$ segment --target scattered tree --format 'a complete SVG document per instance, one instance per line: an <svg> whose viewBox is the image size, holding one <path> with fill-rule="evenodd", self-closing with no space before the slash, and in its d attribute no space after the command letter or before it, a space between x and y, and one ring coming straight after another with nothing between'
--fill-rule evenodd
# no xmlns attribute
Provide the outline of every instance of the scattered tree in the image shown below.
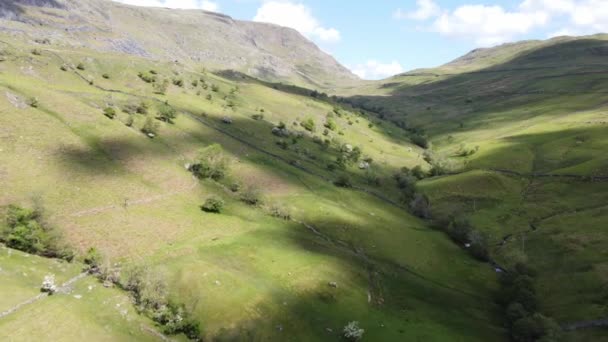
<svg viewBox="0 0 608 342"><path fill-rule="evenodd" d="M43 221L41 209L28 209L13 205L9 205L6 216L6 225L0 231L0 242L5 243L8 247L20 250L29 253L50 257L56 257L71 260L74 256L72 251L66 245L61 242L61 236L58 231Z"/></svg>
<svg viewBox="0 0 608 342"><path fill-rule="evenodd" d="M310 118L306 118L308 119L303 120L300 124L302 127L311 132L314 132L316 129L314 119Z"/></svg>
<svg viewBox="0 0 608 342"><path fill-rule="evenodd" d="M413 199L410 203L410 208L413 214L421 218L427 219L431 217L430 202L427 196L416 192Z"/></svg>
<svg viewBox="0 0 608 342"><path fill-rule="evenodd" d="M139 114L144 114L142 115L148 114L149 105L146 102L142 101L136 108L136 113Z"/></svg>
<svg viewBox="0 0 608 342"><path fill-rule="evenodd" d="M150 117L147 117L141 129L141 131L149 137L154 138L158 133L160 126L155 120Z"/></svg>
<svg viewBox="0 0 608 342"><path fill-rule="evenodd" d="M37 98L36 97L32 97L28 99L28 104L33 108L38 108L39 104L39 102Z"/></svg>
<svg viewBox="0 0 608 342"><path fill-rule="evenodd" d="M243 202L250 205L257 205L261 203L262 201L262 197L261 192L257 187L253 186L248 186L241 192L240 199Z"/></svg>
<svg viewBox="0 0 608 342"><path fill-rule="evenodd" d="M220 213L224 206L224 202L222 199L215 197L209 197L204 203L201 207L202 210L206 212L213 213Z"/></svg>
<svg viewBox="0 0 608 342"><path fill-rule="evenodd" d="M196 163L190 166L190 170L197 178L204 179L208 178L213 180L218 181L226 177L229 169L229 160L224 154L221 146L217 144L213 144L200 151Z"/></svg>
<svg viewBox="0 0 608 342"><path fill-rule="evenodd" d="M349 176L345 174L342 174L338 176L338 178L334 181L334 185L344 188L348 188L352 187L352 182Z"/></svg>
<svg viewBox="0 0 608 342"><path fill-rule="evenodd" d="M172 81L173 85L180 87L183 87L184 86L184 82L183 79L178 78L174 78Z"/></svg>
<svg viewBox="0 0 608 342"><path fill-rule="evenodd" d="M164 122L170 123L174 123L173 119L174 120L177 116L177 113L175 109L171 106L167 104L161 104L158 108L158 115L157 119L158 119Z"/></svg>
<svg viewBox="0 0 608 342"><path fill-rule="evenodd" d="M289 210L289 209L282 205L276 203L269 206L268 211L269 212L271 216L282 219L287 221L291 219L291 214Z"/></svg>
<svg viewBox="0 0 608 342"><path fill-rule="evenodd" d="M106 107L103 112L103 114L107 117L111 119L114 119L116 115L116 112L114 108L112 107Z"/></svg>
<svg viewBox="0 0 608 342"><path fill-rule="evenodd" d="M147 83L155 83L157 80L157 78L155 74L152 74L148 72L139 72L138 75L138 77L142 80Z"/></svg>
<svg viewBox="0 0 608 342"><path fill-rule="evenodd" d="M97 269L101 264L103 258L101 254L96 248L92 247L90 248L89 248L86 254L83 259L83 261L89 268L91 270Z"/></svg>
<svg viewBox="0 0 608 342"><path fill-rule="evenodd" d="M331 118L327 118L326 123L325 121L324 127L332 131L335 131L337 127L337 126L336 122L332 119Z"/></svg>
<svg viewBox="0 0 608 342"><path fill-rule="evenodd" d="M154 83L153 88L155 94L164 95L166 94L169 84L169 81L166 79L165 78L162 82L158 82Z"/></svg>
<svg viewBox="0 0 608 342"><path fill-rule="evenodd" d="M132 115L130 115L126 118L125 123L125 125L128 127L132 127L134 122L134 119Z"/></svg>

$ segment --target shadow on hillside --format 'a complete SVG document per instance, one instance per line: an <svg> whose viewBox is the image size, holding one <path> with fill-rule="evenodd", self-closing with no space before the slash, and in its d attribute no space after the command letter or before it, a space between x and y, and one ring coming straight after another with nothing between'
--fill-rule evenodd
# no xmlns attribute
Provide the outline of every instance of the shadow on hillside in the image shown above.
<svg viewBox="0 0 608 342"><path fill-rule="evenodd" d="M389 120L396 121L405 118L413 126L432 127L435 134L454 132L461 122L465 122L480 115L497 111L506 111L521 108L522 113L512 113L507 120L516 121L527 115L525 106L536 101L548 102L563 97L571 96L608 97L608 75L606 57L608 53L608 41L596 39L583 39L574 41L566 41L549 46L521 52L509 61L487 68L472 72L459 74L429 75L426 81L412 85L393 86L389 96L353 96L348 101L365 108L382 107L381 111ZM562 102L562 105L573 111L590 107L586 100L579 103ZM553 109L541 110L532 115L554 115L563 111Z"/></svg>
<svg viewBox="0 0 608 342"><path fill-rule="evenodd" d="M317 234L299 224L289 223L287 228L279 232L255 231L256 237L264 241L282 241L286 238L298 248L307 253L324 256L329 260L338 261L347 272L348 279L338 273L334 279L328 273L326 279L318 279L318 284L304 291L277 293L266 299L256 308L260 318L234 324L236 328L223 328L213 341L256 340L260 338L260 331L265 332L265 339L276 340L296 332L307 331L318 340L332 340L340 338L343 326L352 321L359 321L368 336L383 336L384 340L402 340L407 336L413 336L412 328L419 325L440 326L451 336L471 336L472 330L487 338L500 336L505 333L500 326L500 317L497 305L493 303L492 298L460 291L455 287L431 279L391 262L378 260L372 254L362 258L363 251L358 247L326 235L322 227ZM341 226L348 224L339 220L321 223L318 227ZM428 336L428 332L419 331L419 337ZM430 273L431 278L439 276ZM330 285L333 281L337 282L335 286ZM302 272L297 269L293 272Z"/></svg>
<svg viewBox="0 0 608 342"><path fill-rule="evenodd" d="M141 132L142 136L137 139L118 138L89 140L88 146L60 146L54 154L60 163L69 169L92 174L113 174L118 170L123 169L123 163L135 158L176 155L175 151L162 144L146 137Z"/></svg>

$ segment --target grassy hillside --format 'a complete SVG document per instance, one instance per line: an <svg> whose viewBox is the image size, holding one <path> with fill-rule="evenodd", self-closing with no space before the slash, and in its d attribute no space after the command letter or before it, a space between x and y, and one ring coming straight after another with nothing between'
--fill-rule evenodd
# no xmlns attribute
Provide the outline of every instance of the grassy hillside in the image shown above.
<svg viewBox="0 0 608 342"><path fill-rule="evenodd" d="M512 44L474 52L442 67L406 73L359 90L368 94L349 97L349 101L373 110L416 135L424 135L429 141L436 160L443 160L450 174L425 180L418 185L430 198L434 219L441 224L451 217L467 218L475 229L488 234L493 258L508 268L522 261L532 266L539 273L535 280L541 311L564 323L596 319L608 316L606 266L606 209L608 205L608 162L605 152L608 147L606 56L608 45L606 34L580 38L563 37L541 42L535 41ZM581 332L567 335L574 340L595 340ZM596 332L605 339L605 331L597 328Z"/></svg>
<svg viewBox="0 0 608 342"><path fill-rule="evenodd" d="M45 219L63 233L67 242L82 256L90 247L98 248L111 265L120 261L124 268L143 264L167 281L170 301L185 304L192 318L201 324L201 338L223 340L337 340L348 322L359 321L366 340L431 340L482 341L507 339L500 310L494 299L498 286L495 271L488 265L475 260L424 221L409 214L402 206L391 175L403 167L429 167L405 131L392 124L328 101L247 79L235 81L180 64L156 62L143 58L47 44L31 44L5 35L0 66L0 171L1 203L30 207L34 201L43 205ZM218 143L229 162L229 175L218 181L197 179L186 169L194 163L200 150ZM65 314L82 329L98 329L95 302L109 296L100 291L92 302L76 301ZM11 339L25 338L26 333L12 332L13 321L28 313L23 311L0 319L0 331ZM39 315L50 314L68 298L54 297L43 306L30 307ZM199 208L210 197L221 198L225 204L221 213L206 213ZM120 340L124 334L139 332L137 324L125 326L112 320L107 324ZM170 105L179 115L169 123L155 119ZM344 170L335 164L344 156L352 156L356 146L362 149L358 162L344 161ZM283 121L291 136L281 138L272 132ZM159 126L151 138L142 132L148 122ZM57 330L57 339L72 339L73 330ZM352 188L340 188L331 183L337 180L351 183ZM330 118L335 124L325 134L323 126ZM365 157L372 170L358 167ZM164 95L158 91L166 79L168 84ZM381 183L369 182L370 172ZM19 285L9 291L23 291ZM41 329L36 321L28 323Z"/></svg>

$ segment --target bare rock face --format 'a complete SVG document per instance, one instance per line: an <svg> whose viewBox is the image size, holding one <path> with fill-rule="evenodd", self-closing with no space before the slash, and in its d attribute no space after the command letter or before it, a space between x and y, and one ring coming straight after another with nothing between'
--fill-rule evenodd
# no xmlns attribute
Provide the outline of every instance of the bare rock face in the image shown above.
<svg viewBox="0 0 608 342"><path fill-rule="evenodd" d="M115 52L136 55L141 57L174 61L195 66L202 66L215 71L235 70L266 81L291 83L311 88L321 89L358 82L358 78L329 55L320 50L316 45L292 29L269 24L235 20L225 15L199 10L184 10L160 8L135 7L107 0L0 0L0 14L5 13L4 18L35 24L25 27L19 26L17 31L38 38L49 37L54 42L92 49L104 52Z"/></svg>

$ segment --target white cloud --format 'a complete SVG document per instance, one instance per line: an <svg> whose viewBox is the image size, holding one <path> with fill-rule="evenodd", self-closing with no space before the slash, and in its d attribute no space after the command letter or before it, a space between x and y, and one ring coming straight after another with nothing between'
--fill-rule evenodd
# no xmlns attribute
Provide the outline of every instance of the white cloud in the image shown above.
<svg viewBox="0 0 608 342"><path fill-rule="evenodd" d="M137 6L156 7L162 7L184 9L200 9L208 11L217 12L219 11L219 6L216 2L208 0L112 0L114 1Z"/></svg>
<svg viewBox="0 0 608 342"><path fill-rule="evenodd" d="M440 7L432 0L417 0L417 10L409 12L398 9L394 12L394 17L398 19L406 19L421 20L419 21L426 20L438 16L441 12Z"/></svg>
<svg viewBox="0 0 608 342"><path fill-rule="evenodd" d="M323 27L313 15L311 9L302 4L288 1L272 0L264 2L258 9L253 21L271 23L295 29L304 35L310 38L316 38L326 42L335 42L341 39L340 32L334 28L329 28Z"/></svg>
<svg viewBox="0 0 608 342"><path fill-rule="evenodd" d="M441 9L431 0L417 0L417 10L410 12L404 12L400 9L393 15L399 19L406 19L424 21L428 21L425 29L446 36L463 38L473 40L479 46L489 46L514 40L537 29L559 25L563 27L550 35L573 34L579 35L608 31L608 0L522 0L515 9L509 10L497 5L463 5L451 10Z"/></svg>
<svg viewBox="0 0 608 342"><path fill-rule="evenodd" d="M389 63L382 63L375 60L368 60L366 63L353 66L350 67L351 71L358 76L363 79L381 79L389 77L403 72L405 70L400 63L396 61L393 61Z"/></svg>
<svg viewBox="0 0 608 342"><path fill-rule="evenodd" d="M544 26L548 23L549 15L542 11L505 11L501 6L471 5L464 5L451 12L445 12L432 23L431 29L445 36L464 37L472 39L479 45L484 46L493 45L513 40L516 36L526 34L535 28Z"/></svg>

